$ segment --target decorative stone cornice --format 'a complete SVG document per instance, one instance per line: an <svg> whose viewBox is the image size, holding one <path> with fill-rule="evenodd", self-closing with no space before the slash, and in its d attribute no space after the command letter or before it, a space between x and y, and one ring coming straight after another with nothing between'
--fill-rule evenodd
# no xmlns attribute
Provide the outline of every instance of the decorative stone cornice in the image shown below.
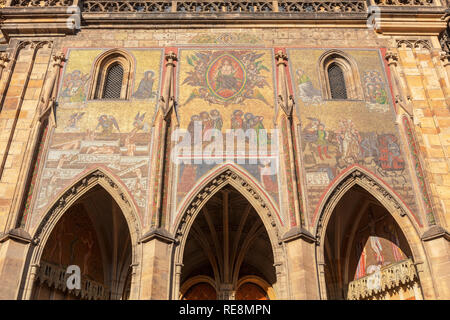
<svg viewBox="0 0 450 320"><path fill-rule="evenodd" d="M70 6L74 4L74 0L10 0L10 6L13 7L63 7Z"/></svg>
<svg viewBox="0 0 450 320"><path fill-rule="evenodd" d="M40 284L45 284L52 288L58 289L63 292L68 292L74 296L89 300L107 300L109 294L108 289L98 282L88 279L81 275L80 290L74 289L69 290L67 287L67 281L71 274L66 273L66 268L47 262L41 261L40 265L36 274L36 278Z"/></svg>
<svg viewBox="0 0 450 320"><path fill-rule="evenodd" d="M7 6L0 9L0 14L2 18L0 22L0 27L6 39L16 36L26 36L30 37L39 36L59 36L75 34L74 21L80 21L80 11L74 12L73 7L65 6L49 6L45 7L32 5L25 7ZM34 4L39 1L33 1Z"/></svg>
<svg viewBox="0 0 450 320"><path fill-rule="evenodd" d="M264 0L254 1L236 0L232 1L222 0L193 0L187 1L153 0L87 0L80 2L76 0L8 0L0 11L5 20L2 24L2 29L6 36L17 35L60 35L75 34L82 16L83 27L98 26L113 28L124 26L131 28L151 24L173 27L185 24L217 25L218 21L233 24L251 24L256 22L260 25L268 24L273 25L297 23L312 26L334 23L337 27L342 24L338 21L345 21L346 28L351 25L365 29L368 18L373 19L373 13L368 16L369 6L376 7L377 32L396 34L414 31L420 34L431 34L442 32L444 22L441 18L445 11L445 7L441 6L439 0L356 0Z"/></svg>
<svg viewBox="0 0 450 320"><path fill-rule="evenodd" d="M433 0L371 0L371 4L370 8L374 8L374 12L368 17L376 23L373 24L376 32L388 35L406 35L411 34L427 36L432 35L438 35L445 27L445 22L441 19L445 11L446 7ZM428 4L419 4L423 2Z"/></svg>
<svg viewBox="0 0 450 320"><path fill-rule="evenodd" d="M382 296L386 291L397 288L403 285L411 285L418 280L417 272L414 264L411 259L407 259L381 268L381 270L374 273L353 281L349 283L349 288L347 296L348 300L356 300L376 298Z"/></svg>

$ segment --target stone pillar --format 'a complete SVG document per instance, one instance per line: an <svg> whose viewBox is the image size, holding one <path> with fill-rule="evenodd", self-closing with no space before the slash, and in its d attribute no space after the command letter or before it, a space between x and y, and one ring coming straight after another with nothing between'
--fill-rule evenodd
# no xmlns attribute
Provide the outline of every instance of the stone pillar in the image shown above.
<svg viewBox="0 0 450 320"><path fill-rule="evenodd" d="M175 104L174 89L175 83L174 72L175 64L177 57L172 51L165 55L166 63L166 68L164 80L164 88L159 103L153 126L154 130L154 139L151 165L150 198L153 203L150 209L151 224L151 228L167 228L168 216L170 205L170 201L166 201L169 196L172 186L170 183L171 168L170 149L170 135L173 129L178 126Z"/></svg>
<svg viewBox="0 0 450 320"><path fill-rule="evenodd" d="M165 230L161 229L149 231L141 240L142 250L141 279L140 282L140 300L147 300L152 299L162 300L169 299L169 286L171 258L173 239ZM176 299L177 297L172 297Z"/></svg>
<svg viewBox="0 0 450 320"><path fill-rule="evenodd" d="M292 229L285 235L283 240L285 244L289 274L290 295L289 299L300 300L309 300L320 299L319 295L317 275L315 260L315 238L305 230L298 228L294 234L292 234Z"/></svg>
<svg viewBox="0 0 450 320"><path fill-rule="evenodd" d="M218 295L218 300L235 300L235 292L232 284L223 283L221 284L220 285Z"/></svg>
<svg viewBox="0 0 450 320"><path fill-rule="evenodd" d="M175 266L175 275L174 288L172 292L172 299L175 300L179 299L180 291L181 272L182 270L183 264L179 263L178 262Z"/></svg>
<svg viewBox="0 0 450 320"><path fill-rule="evenodd" d="M0 290L0 300L14 300L18 298L19 289L21 285L22 275L25 260L29 247L30 241L31 239L27 233L22 230L16 230L12 230L8 233L1 236L0 241L0 277L1 281Z"/></svg>
<svg viewBox="0 0 450 320"><path fill-rule="evenodd" d="M450 234L443 228L439 226L433 226L425 232L422 237L422 240L428 254L433 280L434 288L435 286L436 299L445 300L450 299L450 272L449 274L450 266Z"/></svg>
<svg viewBox="0 0 450 320"><path fill-rule="evenodd" d="M280 160L281 164L280 168L284 171L284 182L287 187L285 188L286 196L285 200L289 213L290 226L293 227L303 225L302 208L300 201L300 193L299 176L297 170L299 165L297 162L298 155L294 152L295 148L296 142L293 132L293 126L295 122L299 122L294 120L295 115L294 111L294 102L293 97L290 93L287 76L285 70L287 66L287 55L279 50L275 56L278 73L278 104L279 108L275 117L275 122L280 131L281 141Z"/></svg>

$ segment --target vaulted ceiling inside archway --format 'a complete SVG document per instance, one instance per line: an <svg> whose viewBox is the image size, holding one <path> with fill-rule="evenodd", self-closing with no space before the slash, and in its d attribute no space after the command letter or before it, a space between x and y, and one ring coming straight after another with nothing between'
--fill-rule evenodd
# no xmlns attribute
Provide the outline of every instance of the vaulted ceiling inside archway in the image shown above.
<svg viewBox="0 0 450 320"><path fill-rule="evenodd" d="M253 207L236 189L228 185L214 195L204 206L191 227L185 247L181 283L194 276L203 275L209 276L216 281L217 286L221 283L232 283L236 284L237 280L247 275L255 275L261 277L270 284L275 283L274 261L271 244L267 233L262 221Z"/></svg>
<svg viewBox="0 0 450 320"><path fill-rule="evenodd" d="M45 245L42 260L58 267L65 268L70 265L76 265L80 267L82 278L96 281L113 292L112 299L118 298L114 294L123 291L123 286L131 261L131 244L129 228L120 208L112 197L101 186L96 186L84 195L73 205L68 209L57 223Z"/></svg>
<svg viewBox="0 0 450 320"><path fill-rule="evenodd" d="M388 266L412 257L411 249L401 229L387 209L376 199L360 186L356 185L345 194L337 204L327 225L325 241L325 272L327 279L328 296L335 298L345 298L345 293L348 283L374 273Z"/></svg>

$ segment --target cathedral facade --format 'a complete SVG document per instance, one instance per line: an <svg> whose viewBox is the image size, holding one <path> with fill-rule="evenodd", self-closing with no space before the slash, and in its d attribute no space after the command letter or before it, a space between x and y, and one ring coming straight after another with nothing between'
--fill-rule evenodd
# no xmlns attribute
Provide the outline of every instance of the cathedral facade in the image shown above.
<svg viewBox="0 0 450 320"><path fill-rule="evenodd" d="M450 299L450 57L450 9L448 0L232 0L1 0L0 11L0 299L239 299L315 299L364 300Z"/></svg>

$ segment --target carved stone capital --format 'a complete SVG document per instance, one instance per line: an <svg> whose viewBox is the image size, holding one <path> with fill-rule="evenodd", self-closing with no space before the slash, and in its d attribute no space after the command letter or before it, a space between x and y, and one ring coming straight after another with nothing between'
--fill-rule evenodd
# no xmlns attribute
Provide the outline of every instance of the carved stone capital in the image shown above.
<svg viewBox="0 0 450 320"><path fill-rule="evenodd" d="M5 52L2 52L0 55L0 68L4 68L6 65L6 63L10 61L9 55Z"/></svg>
<svg viewBox="0 0 450 320"><path fill-rule="evenodd" d="M166 67L170 66L174 66L174 62L178 61L177 60L177 55L172 51L169 52L169 53L165 55L166 65Z"/></svg>
<svg viewBox="0 0 450 320"><path fill-rule="evenodd" d="M57 66L62 67L62 63L66 61L65 56L66 55L62 52L55 54L52 57L53 61L53 66Z"/></svg>
<svg viewBox="0 0 450 320"><path fill-rule="evenodd" d="M439 52L439 57L442 62L444 66L445 67L446 67L450 66L450 54L444 51L440 51L442 52Z"/></svg>
<svg viewBox="0 0 450 320"><path fill-rule="evenodd" d="M288 60L287 56L284 52L280 50L275 54L275 58L277 63L277 66L281 65L286 66L286 64Z"/></svg>
<svg viewBox="0 0 450 320"><path fill-rule="evenodd" d="M393 53L395 52L389 50L389 51L386 52L385 58L387 61L389 66L393 66L396 67L398 62L398 60L399 58L397 53Z"/></svg>

